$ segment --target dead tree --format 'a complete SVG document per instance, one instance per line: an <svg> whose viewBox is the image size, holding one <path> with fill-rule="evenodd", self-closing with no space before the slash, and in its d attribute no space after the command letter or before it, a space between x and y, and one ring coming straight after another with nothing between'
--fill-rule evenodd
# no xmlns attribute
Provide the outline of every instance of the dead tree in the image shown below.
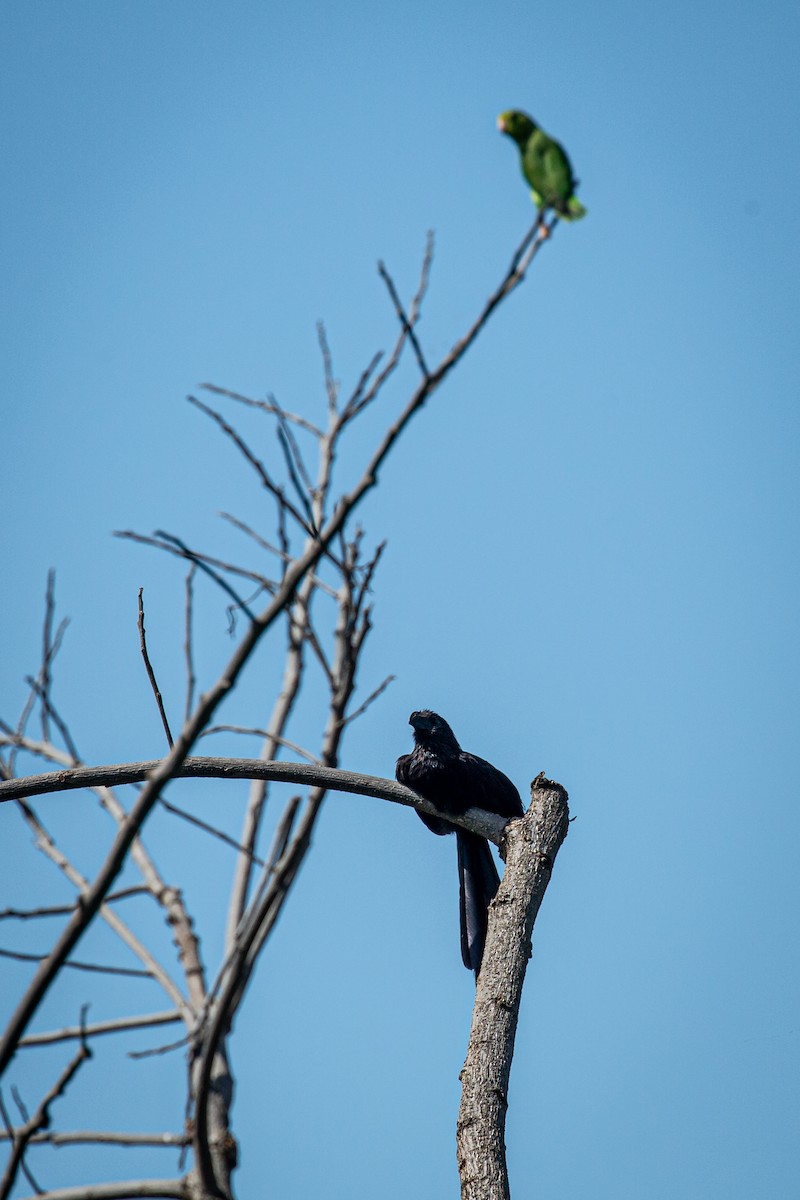
<svg viewBox="0 0 800 1200"><path fill-rule="evenodd" d="M237 1146L231 1119L231 1027L250 979L309 848L317 819L328 790L345 790L434 811L428 803L397 783L338 769L346 729L382 694L391 675L361 696L356 690L357 669L372 622L370 595L384 546L368 547L355 516L402 433L461 360L504 299L518 287L556 222L540 215L514 254L509 268L466 332L437 364L429 363L416 329L432 263L432 239L427 243L416 293L406 306L385 266L378 265L400 328L390 353L373 357L348 395L341 394L323 328L318 329L328 405L325 427L284 409L274 397L260 401L207 384L204 391L227 409L190 396L194 408L215 424L275 504L275 526L268 536L228 513L224 519L275 565L271 571L220 559L163 530L147 536L129 530L119 535L171 554L186 563L185 602L186 700L175 738L147 648L143 597L139 595L139 644L168 747L162 760L88 767L53 696L52 677L66 622L56 625L53 577L47 583L41 662L19 719L0 723L0 799L7 820L13 806L32 831L36 844L75 890L74 904L0 912L5 920L66 919L11 1014L0 1045L0 1074L19 1064L36 1046L73 1041L80 1047L30 1115L17 1088L11 1089L18 1113L0 1090L0 1113L10 1153L0 1187L0 1200L10 1195L20 1172L48 1200L136 1197L232 1198ZM458 1142L463 1195L476 1198L508 1196L503 1139L506 1088L533 921L567 825L566 794L542 777L534 781L532 809L505 832L502 818L471 810L462 824L509 848L508 868L493 908L464 1073ZM165 1134L57 1130L51 1123L60 1098L94 1053L101 1035L178 1024L186 1050L186 1128ZM105 970L76 956L81 939L98 921L106 923L140 964L128 971L156 980L170 1005L165 1011L92 1023L84 1011L74 1025L29 1035L28 1027L56 981L67 969ZM147 842L147 817L160 804L234 847L224 955L209 974L201 958L200 941L180 886L162 877ZM31 1171L37 1145L180 1146L187 1160L178 1176L44 1191ZM45 794L77 788L90 789L117 832L95 877L86 878L50 835L42 815ZM420 375L397 416L382 433L351 490L336 493L332 466L347 432L387 388L402 359L411 354ZM203 576L227 598L230 621L241 628L233 654L215 682L197 696L193 630L194 591ZM270 713L246 726L214 724L219 708L230 695L260 642L267 637L285 639L284 677ZM250 780L247 814L239 832L203 822L178 808L164 795L171 780L189 777ZM312 751L289 740L306 670L313 664L322 674L329 699L319 747ZM120 902L133 891L145 894L164 913L177 950L175 962L164 963L120 911ZM262 737L259 758L200 757L191 753L199 741L223 731ZM277 448L269 455L237 431L230 412L239 406L256 409L269 423ZM268 854L260 857L268 792L278 782L292 784ZM114 890L120 871L132 861L140 878L134 889ZM54 767L42 775L19 775L20 758ZM142 786L129 802L119 793L137 782Z"/></svg>

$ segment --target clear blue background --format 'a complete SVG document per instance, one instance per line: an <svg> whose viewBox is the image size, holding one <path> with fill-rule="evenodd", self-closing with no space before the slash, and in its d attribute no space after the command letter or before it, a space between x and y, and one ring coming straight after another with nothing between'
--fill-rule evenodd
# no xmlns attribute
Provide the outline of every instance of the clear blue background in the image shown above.
<svg viewBox="0 0 800 1200"><path fill-rule="evenodd" d="M798 720L797 550L798 8L787 3L521 4L294 5L6 0L0 19L3 457L2 716L14 718L38 661L45 571L57 567L59 608L74 618L57 671L56 697L88 762L158 756L163 740L137 652L136 589L145 586L151 648L171 710L180 713L182 586L178 565L108 536L113 529L163 527L230 558L248 551L214 514L230 509L270 533L271 511L228 445L182 398L205 379L318 417L325 410L314 321L326 319L338 377L351 386L375 349L391 345L396 324L373 265L382 256L409 295L428 228L436 229L438 254L420 333L434 361L474 317L532 218L511 145L493 127L499 109L526 107L570 149L590 217L558 231L528 278L399 445L361 515L371 539L390 542L376 585L375 627L360 677L364 696L391 670L399 679L347 737L341 765L387 775L410 744L409 710L426 705L445 713L465 746L499 764L523 789L541 768L567 785L576 817L537 925L511 1082L508 1139L513 1194L622 1200L783 1198L795 1194L800 1107L796 735ZM235 1027L237 1190L303 1197L457 1197L454 1127L473 987L458 958L454 845L429 836L412 813L362 798L330 797L312 853ZM105 1040L55 1115L60 1127L181 1128L183 1067L174 1056L130 1064L125 1050L166 1040L170 1032ZM184 886L212 965L220 949L231 854L160 813L147 832L166 876ZM55 1150L32 1159L44 1186L177 1171L172 1152ZM2 811L3 905L70 896L9 806ZM166 1006L146 981L99 987L73 974L37 1016L37 1029L71 1022L90 993L93 1019ZM38 810L90 875L112 833L89 796L47 798ZM275 688L277 655L264 652L223 713L248 725L263 720ZM245 789L209 783L171 795L237 832ZM217 596L199 600L201 687L231 652ZM353 439L340 476L345 484L414 381L410 367ZM70 1052L20 1055L11 1072L32 1107ZM54 927L2 924L0 943L46 950ZM311 681L295 737L312 742L323 695ZM170 956L167 933L142 900L125 908ZM131 964L109 936L97 934L76 955ZM29 966L0 961L7 1005L31 974ZM260 424L242 421L267 455L277 453ZM217 752L253 753L254 745L217 743Z"/></svg>

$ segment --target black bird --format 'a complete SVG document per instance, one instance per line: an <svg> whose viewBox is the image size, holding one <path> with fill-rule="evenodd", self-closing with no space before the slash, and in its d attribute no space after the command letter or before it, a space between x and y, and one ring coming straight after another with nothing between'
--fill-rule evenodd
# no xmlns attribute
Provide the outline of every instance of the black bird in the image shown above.
<svg viewBox="0 0 800 1200"><path fill-rule="evenodd" d="M409 724L413 727L415 746L412 753L399 757L396 766L396 779L432 803L444 813L461 814L474 807L509 818L523 815L523 807L517 788L503 773L483 759L462 750L447 722L435 712L423 710L411 713ZM488 919L488 908L499 887L499 876L487 840L454 825L444 819L419 812L420 818L431 831L439 835L456 833L459 871L461 949L464 965L478 974L484 948Z"/></svg>

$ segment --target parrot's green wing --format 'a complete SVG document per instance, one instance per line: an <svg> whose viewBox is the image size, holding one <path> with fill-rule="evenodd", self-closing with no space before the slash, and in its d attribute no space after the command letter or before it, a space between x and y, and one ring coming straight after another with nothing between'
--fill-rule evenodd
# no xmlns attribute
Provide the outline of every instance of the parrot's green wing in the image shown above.
<svg viewBox="0 0 800 1200"><path fill-rule="evenodd" d="M522 153L523 172L532 189L537 207L550 207L567 219L576 219L587 212L574 195L573 190L575 185L571 165L567 156L560 144L537 128L530 137Z"/></svg>

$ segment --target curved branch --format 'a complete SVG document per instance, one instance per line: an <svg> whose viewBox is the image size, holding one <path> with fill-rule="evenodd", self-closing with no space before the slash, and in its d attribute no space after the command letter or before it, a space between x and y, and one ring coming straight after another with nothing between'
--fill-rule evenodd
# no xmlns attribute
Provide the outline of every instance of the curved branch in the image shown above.
<svg viewBox="0 0 800 1200"><path fill-rule="evenodd" d="M185 759L181 767L174 772L174 778L258 779L323 788L327 790L368 796L407 806L432 815L441 815L435 806L400 783L389 779L315 764L220 757L193 756ZM164 759L94 767L80 767L0 782L0 802L49 793L98 786L117 786L145 781L168 760ZM476 809L470 809L461 817L449 817L452 823L480 834L498 845L507 819Z"/></svg>

